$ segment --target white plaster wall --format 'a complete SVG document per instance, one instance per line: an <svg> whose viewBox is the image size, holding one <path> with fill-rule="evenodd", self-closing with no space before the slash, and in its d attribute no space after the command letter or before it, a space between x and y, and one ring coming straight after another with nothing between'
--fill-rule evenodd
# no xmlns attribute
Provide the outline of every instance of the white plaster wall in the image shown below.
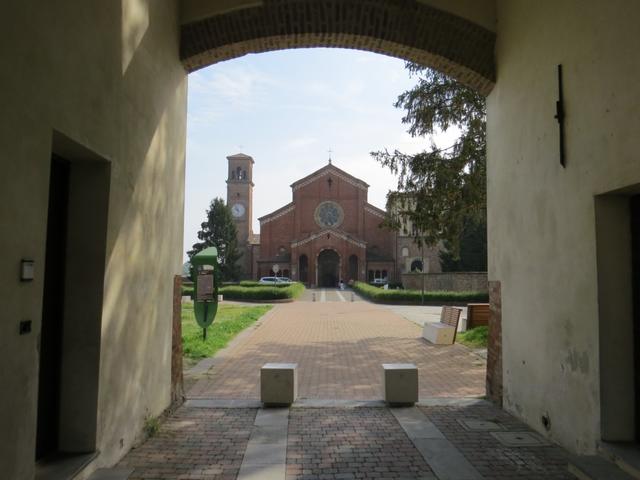
<svg viewBox="0 0 640 480"><path fill-rule="evenodd" d="M128 450L141 430L145 415L156 415L169 405L170 385L171 324L173 275L180 272L182 243L186 96L186 76L178 58L178 6L176 1L129 0L101 2L78 0L47 2L28 0L5 2L0 18L2 73L0 77L0 143L2 147L0 182L0 387L0 469L3 478L18 480L33 478L39 344L50 159L53 130L57 130L111 162L111 176L101 349L98 430L99 458L94 466L112 464ZM36 261L36 280L30 284L18 282L18 262L25 256ZM18 336L19 320L33 320L33 331L30 335Z"/></svg>
<svg viewBox="0 0 640 480"><path fill-rule="evenodd" d="M502 320L505 407L542 431L541 416L547 412L552 422L549 436L575 451L592 452L600 436L598 331L598 303L594 195L640 182L639 138L640 124L640 67L639 46L640 3L630 0L618 0L607 2L570 0L530 2L525 0L502 0L498 2L497 85L488 98L488 220L490 279L502 281ZM556 64L563 63L567 119L567 169L559 166L558 125L554 118L557 95Z"/></svg>

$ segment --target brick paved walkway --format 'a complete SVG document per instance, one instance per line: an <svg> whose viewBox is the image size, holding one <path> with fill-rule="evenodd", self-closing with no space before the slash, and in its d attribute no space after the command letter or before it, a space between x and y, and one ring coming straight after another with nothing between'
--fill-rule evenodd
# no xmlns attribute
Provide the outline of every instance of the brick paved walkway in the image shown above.
<svg viewBox="0 0 640 480"><path fill-rule="evenodd" d="M437 427L462 453L486 479L499 480L525 479L530 480L573 480L574 478L567 470L567 453L559 447L552 444L533 447L505 447L488 432L470 431L464 428L459 421L472 419L493 421L503 427L505 431L522 432L531 432L527 426L507 413L489 404L482 404L465 407L421 407L421 409Z"/></svg>
<svg viewBox="0 0 640 480"><path fill-rule="evenodd" d="M253 409L203 409L182 407L163 424L158 434L139 447L133 450L121 461L120 466L135 468L128 480L167 479L177 480L188 479L201 479L205 480L222 479L228 480L235 479L239 471L257 410Z"/></svg>
<svg viewBox="0 0 640 480"><path fill-rule="evenodd" d="M188 398L259 399L259 369L266 362L297 362L299 370L299 397L306 398L371 400L381 398L381 363L416 363L420 374L420 397L443 397L482 396L485 392L485 362L461 345L445 346L430 345L421 338L421 329L415 324L399 316L386 308L366 302L328 302L302 302L277 305L267 319L249 335L232 347L209 371L202 375L187 392Z"/></svg>
<svg viewBox="0 0 640 480"><path fill-rule="evenodd" d="M345 409L328 408L318 409L295 408L290 411L286 475L287 480L379 478L390 479L437 479L387 408L367 408Z"/></svg>
<svg viewBox="0 0 640 480"><path fill-rule="evenodd" d="M436 476L387 408L317 408L295 407L289 410L286 463L286 480L409 479L436 480ZM129 480L229 480L236 479L258 409L237 408L231 409L182 407L162 425L158 434L128 454L118 465L135 469ZM469 431L461 425L460 420L481 420L495 422L503 431L526 432L531 430L503 411L484 402L469 406L439 406L419 407L426 416L463 455L486 480L569 480L573 478L567 471L567 453L559 447L551 445L532 447L505 447L488 432Z"/></svg>

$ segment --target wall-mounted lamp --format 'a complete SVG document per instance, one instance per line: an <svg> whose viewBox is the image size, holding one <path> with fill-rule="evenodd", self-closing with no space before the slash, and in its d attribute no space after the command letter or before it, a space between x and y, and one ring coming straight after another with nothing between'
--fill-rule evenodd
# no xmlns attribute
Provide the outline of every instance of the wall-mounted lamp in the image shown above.
<svg viewBox="0 0 640 480"><path fill-rule="evenodd" d="M22 259L21 262L20 276L20 280L24 282L33 281L34 279L34 269L35 261L27 259Z"/></svg>

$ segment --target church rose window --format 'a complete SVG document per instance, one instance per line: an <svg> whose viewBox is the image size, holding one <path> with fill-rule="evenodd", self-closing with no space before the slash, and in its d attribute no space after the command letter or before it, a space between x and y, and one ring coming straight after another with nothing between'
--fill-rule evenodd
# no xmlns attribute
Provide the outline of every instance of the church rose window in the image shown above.
<svg viewBox="0 0 640 480"><path fill-rule="evenodd" d="M322 227L336 227L340 225L344 218L344 213L342 207L338 204L332 201L323 201L317 207L314 216L317 224Z"/></svg>

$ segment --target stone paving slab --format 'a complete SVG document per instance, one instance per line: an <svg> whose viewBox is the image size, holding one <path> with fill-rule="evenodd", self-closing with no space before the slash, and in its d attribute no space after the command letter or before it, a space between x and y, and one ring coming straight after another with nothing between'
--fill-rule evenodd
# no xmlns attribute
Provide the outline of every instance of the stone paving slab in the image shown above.
<svg viewBox="0 0 640 480"><path fill-rule="evenodd" d="M267 319L227 351L223 361L214 363L187 392L187 398L232 399L259 399L259 378L261 365L272 362L298 362L298 390L300 399L378 400L383 398L380 365L384 363L415 363L419 369L420 398L435 397L471 397L485 395L485 362L462 345L438 346L430 344L421 338L421 328L386 308L367 302L323 302L317 303L295 302L275 306Z"/></svg>

